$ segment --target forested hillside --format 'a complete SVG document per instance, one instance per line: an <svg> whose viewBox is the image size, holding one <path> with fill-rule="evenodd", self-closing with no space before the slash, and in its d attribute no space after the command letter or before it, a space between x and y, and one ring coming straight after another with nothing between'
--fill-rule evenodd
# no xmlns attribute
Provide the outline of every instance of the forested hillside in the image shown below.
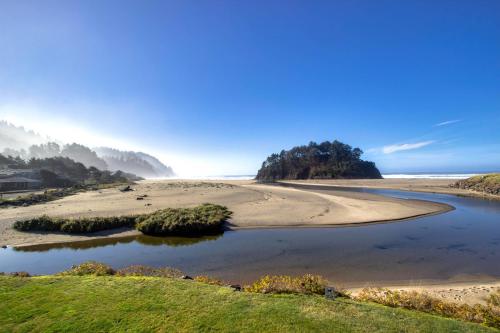
<svg viewBox="0 0 500 333"><path fill-rule="evenodd" d="M360 178L383 178L373 162L361 160L361 156L363 153L361 149L352 147L336 140L332 142L326 141L319 144L312 142L307 145L295 147L289 150L283 150L278 154L272 154L263 163L256 177L257 180L268 181L283 179L302 179L321 178L326 179L347 178L351 179Z"/></svg>

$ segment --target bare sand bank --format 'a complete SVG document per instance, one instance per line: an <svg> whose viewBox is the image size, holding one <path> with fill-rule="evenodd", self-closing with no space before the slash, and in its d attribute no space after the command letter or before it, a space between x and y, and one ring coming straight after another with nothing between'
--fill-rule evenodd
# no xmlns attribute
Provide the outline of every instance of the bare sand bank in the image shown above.
<svg viewBox="0 0 500 333"><path fill-rule="evenodd" d="M106 237L118 237L135 234L135 231L118 231L96 234L89 236L37 233L24 233L15 231L11 226L15 221L45 214L60 217L101 216L124 215L146 213L168 207L189 207L208 202L226 205L234 214L228 225L232 228L289 227L334 226L395 220L442 212L451 209L451 206L425 201L395 199L373 194L348 192L320 193L313 191L258 184L252 181L217 181L147 180L133 186L134 191L121 192L117 189L107 189L82 193L47 203L25 207L9 208L0 210L0 245L8 245L17 246L72 241ZM137 200L138 196L145 196L142 200Z"/></svg>
<svg viewBox="0 0 500 333"><path fill-rule="evenodd" d="M471 305L477 304L481 304L485 305L489 295L499 289L500 289L500 281L495 281L491 282L443 282L435 284L419 284L400 286L389 285L383 287L391 290L404 291L415 291L421 293L425 293L433 297L450 302L459 303L463 303ZM364 288L349 288L345 290L355 296Z"/></svg>

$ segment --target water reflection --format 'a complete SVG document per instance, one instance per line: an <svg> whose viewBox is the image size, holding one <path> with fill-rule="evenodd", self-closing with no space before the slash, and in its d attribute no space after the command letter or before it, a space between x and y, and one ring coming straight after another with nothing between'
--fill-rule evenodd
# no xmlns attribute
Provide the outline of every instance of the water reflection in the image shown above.
<svg viewBox="0 0 500 333"><path fill-rule="evenodd" d="M143 245L152 246L160 246L164 245L173 247L190 246L201 242L214 241L223 236L223 233L218 234L198 237L157 237L145 235L131 236L116 238L105 238L71 242L44 244L20 247L14 247L13 250L20 252L44 252L56 249L68 249L79 250L124 244L135 242Z"/></svg>

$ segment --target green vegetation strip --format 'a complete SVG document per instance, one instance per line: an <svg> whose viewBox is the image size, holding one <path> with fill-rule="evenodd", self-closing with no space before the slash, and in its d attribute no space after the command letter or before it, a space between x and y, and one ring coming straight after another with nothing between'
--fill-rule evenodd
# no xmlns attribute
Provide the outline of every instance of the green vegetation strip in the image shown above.
<svg viewBox="0 0 500 333"><path fill-rule="evenodd" d="M234 331L241 332L494 332L496 330L479 325L435 316L415 311L393 308L341 298L329 300L317 295L304 295L290 294L282 295L234 292L231 288L172 278L117 276L49 276L26 278L0 276L0 332L116 332L120 331L139 332L161 331L166 332Z"/></svg>
<svg viewBox="0 0 500 333"><path fill-rule="evenodd" d="M456 182L453 186L457 188L466 189L482 192L495 195L500 195L500 173L490 174L474 176L467 179Z"/></svg>
<svg viewBox="0 0 500 333"><path fill-rule="evenodd" d="M121 186L129 183L118 182L116 183L103 184L83 185L77 185L70 187L55 189L50 189L46 190L42 193L33 193L25 195L20 195L14 198L7 199L2 197L0 200L0 208L28 206L39 204L56 200L60 199L64 197L76 194L87 191L94 191L102 189L111 188Z"/></svg>
<svg viewBox="0 0 500 333"><path fill-rule="evenodd" d="M169 208L156 211L150 214L146 214L133 216L109 217L72 218L62 218L50 217L46 215L30 219L17 221L13 225L14 229L21 231L36 231L59 232L74 234L89 233L118 228L135 228L145 234L154 235L188 235L212 233L220 231L223 224L232 214L226 207L209 203L192 208Z"/></svg>

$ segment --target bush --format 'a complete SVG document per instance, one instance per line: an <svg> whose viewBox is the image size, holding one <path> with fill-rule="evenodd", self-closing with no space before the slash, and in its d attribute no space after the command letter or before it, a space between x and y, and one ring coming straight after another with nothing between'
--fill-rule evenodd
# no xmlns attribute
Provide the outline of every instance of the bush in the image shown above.
<svg viewBox="0 0 500 333"><path fill-rule="evenodd" d="M91 275L99 276L114 275L115 271L109 266L105 264L93 261L88 261L78 265L73 265L70 269L59 273L59 275L72 275L76 276Z"/></svg>
<svg viewBox="0 0 500 333"><path fill-rule="evenodd" d="M50 217L44 214L43 216L26 220L16 221L13 226L15 230L22 231L60 231L61 227L64 222L64 219L54 218Z"/></svg>
<svg viewBox="0 0 500 333"><path fill-rule="evenodd" d="M135 223L136 217L132 216L124 216L120 217L98 217L88 218L70 219L62 224L60 230L67 233L89 233L112 229L126 227L134 227Z"/></svg>
<svg viewBox="0 0 500 333"><path fill-rule="evenodd" d="M458 181L450 187L477 191L495 195L500 195L500 174L498 173L496 174L490 174L474 176L467 179Z"/></svg>
<svg viewBox="0 0 500 333"><path fill-rule="evenodd" d="M496 289L493 293L490 294L487 300L487 303L491 306L493 306L500 307L500 289Z"/></svg>
<svg viewBox="0 0 500 333"><path fill-rule="evenodd" d="M293 277L284 275L272 276L267 275L258 280L251 285L245 287L245 291L260 293L290 293L313 294L323 294L327 283L325 279L320 276L306 274L300 277Z"/></svg>
<svg viewBox="0 0 500 333"><path fill-rule="evenodd" d="M207 284L214 285L223 286L228 284L222 281L218 279L213 278L203 275L201 276L196 276L194 279L195 281Z"/></svg>
<svg viewBox="0 0 500 333"><path fill-rule="evenodd" d="M89 233L124 227L137 227L138 230L146 234L155 235L194 235L212 233L220 231L223 224L232 214L226 207L213 204L205 204L192 208L183 208L175 209L169 208L148 214L133 216L107 217L58 218L45 215L30 219L18 221L14 223L13 228L19 231L47 231L51 232L58 231L72 234L77 233Z"/></svg>
<svg viewBox="0 0 500 333"><path fill-rule="evenodd" d="M148 266L140 265L133 265L121 269L116 272L116 275L121 276L145 276L158 277L179 278L185 274L179 270L174 268L166 267L157 268Z"/></svg>
<svg viewBox="0 0 500 333"><path fill-rule="evenodd" d="M89 233L106 230L123 227L134 227L136 218L135 216L110 217L95 217L87 218L67 219L52 217L45 215L43 216L26 220L16 221L13 226L17 231L59 231L67 233Z"/></svg>
<svg viewBox="0 0 500 333"><path fill-rule="evenodd" d="M354 299L362 301L369 301L378 303L392 307L400 307L408 309L437 314L453 318L479 323L483 323L489 326L500 328L500 308L493 306L486 306L478 304L471 306L467 304L460 304L448 302L432 297L427 294L414 291L396 291L380 288L366 288Z"/></svg>
<svg viewBox="0 0 500 333"><path fill-rule="evenodd" d="M216 232L221 230L222 225L232 214L226 207L213 204L205 204L192 208L169 208L157 211L151 214L137 218L137 229L145 234L154 235L189 235Z"/></svg>

